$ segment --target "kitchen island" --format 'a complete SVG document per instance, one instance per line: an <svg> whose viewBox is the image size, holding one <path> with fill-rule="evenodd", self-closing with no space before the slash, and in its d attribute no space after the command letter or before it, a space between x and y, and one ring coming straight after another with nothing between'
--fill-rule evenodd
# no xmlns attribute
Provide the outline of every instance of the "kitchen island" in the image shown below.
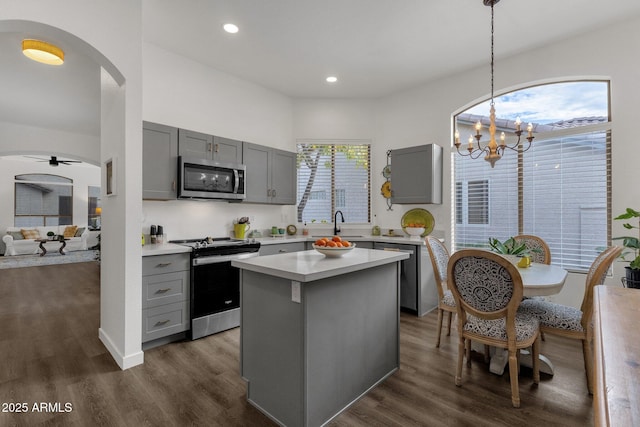
<svg viewBox="0 0 640 427"><path fill-rule="evenodd" d="M407 253L356 248L339 258L327 258L314 250L279 254L232 261L232 265L241 270L241 374L248 383L247 395L248 401L279 424L289 426L316 426L323 425L399 368L399 306L400 262L409 257Z"/></svg>

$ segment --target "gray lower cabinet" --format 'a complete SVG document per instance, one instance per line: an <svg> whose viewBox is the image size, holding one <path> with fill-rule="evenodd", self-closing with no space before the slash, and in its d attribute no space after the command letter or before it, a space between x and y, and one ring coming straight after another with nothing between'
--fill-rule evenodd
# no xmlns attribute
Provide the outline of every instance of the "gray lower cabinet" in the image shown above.
<svg viewBox="0 0 640 427"><path fill-rule="evenodd" d="M286 151L247 142L243 142L242 157L247 169L246 176L246 187L247 195L245 202L273 204L296 204L296 153Z"/></svg>
<svg viewBox="0 0 640 427"><path fill-rule="evenodd" d="M179 138L178 151L180 156L191 158L207 159L223 163L242 163L242 142L237 140L206 134L184 129L179 129Z"/></svg>
<svg viewBox="0 0 640 427"><path fill-rule="evenodd" d="M379 242L374 242L373 248L379 250L388 250L401 251L410 253L410 258L401 262L400 306L406 311L423 316L438 306L438 297L433 270L426 246L406 244Z"/></svg>
<svg viewBox="0 0 640 427"><path fill-rule="evenodd" d="M442 204L442 174L443 148L435 144L428 144L420 146L391 150L390 154L391 160L391 202L397 204Z"/></svg>
<svg viewBox="0 0 640 427"><path fill-rule="evenodd" d="M177 162L178 150L178 129L174 127L148 122L143 122L143 199L158 200L169 200L176 199L177 195L177 170L178 166Z"/></svg>
<svg viewBox="0 0 640 427"><path fill-rule="evenodd" d="M306 249L305 242L292 242L290 243L273 244L265 245L261 245L259 253L261 255L259 256L276 254L283 253L303 251Z"/></svg>
<svg viewBox="0 0 640 427"><path fill-rule="evenodd" d="M172 341L171 336L189 330L189 303L190 281L190 258L188 253L184 254L176 254L149 256L143 257L142 262L142 343L149 343L157 339L160 345ZM152 347L154 345L147 345L146 348Z"/></svg>

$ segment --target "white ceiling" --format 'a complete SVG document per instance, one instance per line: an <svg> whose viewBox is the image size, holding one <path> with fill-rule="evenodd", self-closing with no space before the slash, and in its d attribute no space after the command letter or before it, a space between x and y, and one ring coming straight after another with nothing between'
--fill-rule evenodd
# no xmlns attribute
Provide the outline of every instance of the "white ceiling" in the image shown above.
<svg viewBox="0 0 640 427"><path fill-rule="evenodd" d="M143 35L145 41L289 96L323 98L378 97L401 91L448 74L489 63L490 51L490 8L483 5L482 0L357 0L143 0ZM97 135L99 127L99 71L93 61L66 50L66 63L60 67L45 66L26 59L20 52L21 38L32 35L5 31L0 37L0 120ZM636 0L504 0L495 6L495 53L498 68L500 58L592 30L599 27L640 15L640 1ZM240 32L234 35L226 34L221 27L229 21L240 26ZM324 81L327 75L336 75L340 80L332 86Z"/></svg>

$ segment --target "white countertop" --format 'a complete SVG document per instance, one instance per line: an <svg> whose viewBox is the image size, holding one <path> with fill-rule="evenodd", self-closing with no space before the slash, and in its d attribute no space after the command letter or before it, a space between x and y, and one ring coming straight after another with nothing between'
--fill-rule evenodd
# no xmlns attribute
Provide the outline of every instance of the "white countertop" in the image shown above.
<svg viewBox="0 0 640 427"><path fill-rule="evenodd" d="M142 248L142 256L150 256L171 254L180 253L187 253L191 252L191 248L187 246L170 243L164 243L160 244L145 244Z"/></svg>
<svg viewBox="0 0 640 427"><path fill-rule="evenodd" d="M358 247L338 258L329 258L314 250L303 251L263 256L242 260L233 260L232 265L238 268L301 282L309 282L379 266L409 258L409 254L403 252L363 249Z"/></svg>

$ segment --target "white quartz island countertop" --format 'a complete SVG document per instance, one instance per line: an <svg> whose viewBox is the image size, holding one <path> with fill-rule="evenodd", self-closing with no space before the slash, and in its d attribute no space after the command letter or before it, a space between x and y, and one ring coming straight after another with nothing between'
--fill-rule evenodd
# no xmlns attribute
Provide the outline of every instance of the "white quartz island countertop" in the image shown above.
<svg viewBox="0 0 640 427"><path fill-rule="evenodd" d="M403 252L363 249L357 247L340 257L336 258L329 258L314 250L278 254L258 257L242 260L232 260L232 266L243 269L291 280L302 282L308 282L340 275L403 260L409 258L409 254Z"/></svg>

